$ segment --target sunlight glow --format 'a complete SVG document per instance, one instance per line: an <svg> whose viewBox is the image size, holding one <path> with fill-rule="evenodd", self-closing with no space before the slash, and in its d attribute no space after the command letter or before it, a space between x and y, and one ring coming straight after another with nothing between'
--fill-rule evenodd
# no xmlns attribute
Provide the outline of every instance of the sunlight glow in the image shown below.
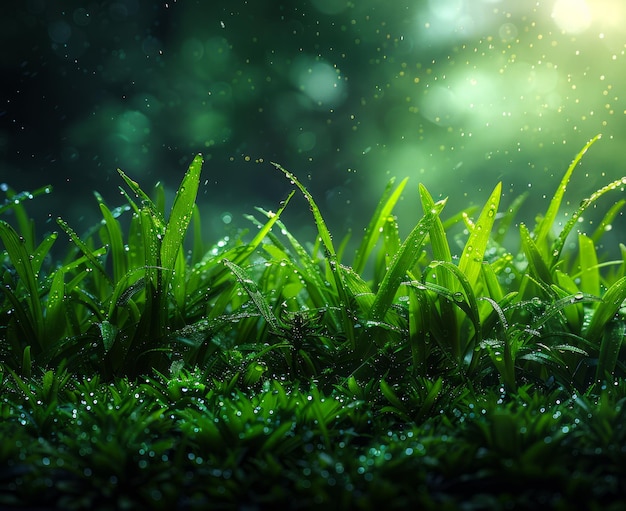
<svg viewBox="0 0 626 511"><path fill-rule="evenodd" d="M575 34L583 32L591 25L592 19L591 10L585 0L557 0L554 5L552 13L552 17L557 25L566 32Z"/></svg>

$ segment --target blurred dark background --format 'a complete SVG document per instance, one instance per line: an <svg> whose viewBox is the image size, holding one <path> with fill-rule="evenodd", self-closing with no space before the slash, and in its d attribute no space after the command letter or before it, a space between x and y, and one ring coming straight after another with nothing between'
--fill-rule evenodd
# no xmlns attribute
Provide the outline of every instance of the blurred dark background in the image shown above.
<svg viewBox="0 0 626 511"><path fill-rule="evenodd" d="M235 226L247 226L242 216L258 206L274 210L292 187L269 163L275 160L298 175L316 197L333 230L340 236L351 226L357 233L363 228L387 182L392 176L412 178L398 213L406 231L421 215L416 190L422 181L436 197L449 196L448 215L472 203L481 204L500 179L504 185L504 207L519 193L530 191L526 221L545 207L570 161L587 140L601 132L604 138L587 154L568 191L572 208L597 188L626 174L622 149L626 142L626 28L626 5L620 0L557 0L530 2L515 0L315 0L255 1L237 0L103 1L13 0L0 6L0 180L18 191L53 184L54 192L27 205L39 222L55 230L54 218L61 215L80 232L99 219L93 189L101 193L112 207L120 204L118 166L147 190L160 180L172 194L194 155L200 152L206 157L200 203L208 230L218 235ZM303 201L292 201L284 219L294 231L312 232L312 221Z"/></svg>

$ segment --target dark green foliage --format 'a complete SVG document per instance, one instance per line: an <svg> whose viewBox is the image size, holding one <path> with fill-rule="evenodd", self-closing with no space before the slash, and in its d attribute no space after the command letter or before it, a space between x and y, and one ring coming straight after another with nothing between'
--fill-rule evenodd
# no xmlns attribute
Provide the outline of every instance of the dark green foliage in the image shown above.
<svg viewBox="0 0 626 511"><path fill-rule="evenodd" d="M3 287L0 302L1 435L0 506L53 502L62 509L101 508L199 509L214 506L363 509L388 508L458 509L505 508L510 502L568 510L572 502L603 510L625 491L621 485L625 360L622 347L626 326L621 309L626 295L626 259L609 262L595 248L602 231L577 235L577 250L564 250L575 221L552 233L567 184L577 163L596 137L574 159L546 211L533 229L519 224L520 251L513 254L503 241L523 198L515 202L506 213L498 213L501 188L498 184L474 220L469 209L443 220L445 201L435 202L424 186L419 189L423 215L403 241L392 211L407 183L388 184L351 260L344 241L336 244L314 199L292 173L278 167L308 201L319 236L311 245L295 239L282 219L293 191L274 213L257 209L261 219L249 216L254 231L207 246L201 238L201 218L195 203L203 158L194 159L166 215L163 187L157 187L152 198L123 173L125 205L111 210L97 194L103 221L79 236L64 219L57 222L72 243L60 263L52 263L51 249L59 235L50 232L39 242L19 195L9 191L2 212L13 210L15 223L0 221ZM572 220L608 191L624 188L617 180L582 202ZM466 229L456 255L450 232L459 223ZM626 202L612 206L600 224L608 226Z"/></svg>

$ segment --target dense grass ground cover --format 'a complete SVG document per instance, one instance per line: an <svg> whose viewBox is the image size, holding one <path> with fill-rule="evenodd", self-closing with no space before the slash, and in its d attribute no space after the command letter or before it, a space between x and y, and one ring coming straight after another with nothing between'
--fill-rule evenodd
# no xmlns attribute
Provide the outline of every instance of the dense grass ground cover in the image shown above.
<svg viewBox="0 0 626 511"><path fill-rule="evenodd" d="M622 257L610 262L595 248L626 202L618 196L593 233L575 232L582 214L608 192L625 188L626 178L610 183L583 201L563 226L556 223L571 175L596 136L573 160L546 210L531 228L514 219L525 198L521 196L502 213L499 209L501 187L498 183L482 209L451 212L420 185L421 216L404 240L392 211L408 182L389 183L350 257L347 238L338 243L331 235L314 200L294 175L278 166L295 188L275 213L258 209L247 232L206 245L196 202L202 162L199 155L188 169L167 215L162 186L149 195L121 171L126 205L112 209L97 195L103 222L80 236L61 218L57 224L72 243L59 262L51 254L59 233L38 237L23 202L46 190L18 194L7 188L0 230L3 288L0 297L0 415L0 507L57 507L63 509L253 509L264 508L403 509L410 505L425 509L503 509L541 506L557 509L619 509L626 492L621 469L626 457L623 402L626 397L623 302L626 297L626 246L619 245ZM296 191L308 201L319 236L309 244L295 238L282 220ZM506 246L511 232L519 232L519 251Z"/></svg>

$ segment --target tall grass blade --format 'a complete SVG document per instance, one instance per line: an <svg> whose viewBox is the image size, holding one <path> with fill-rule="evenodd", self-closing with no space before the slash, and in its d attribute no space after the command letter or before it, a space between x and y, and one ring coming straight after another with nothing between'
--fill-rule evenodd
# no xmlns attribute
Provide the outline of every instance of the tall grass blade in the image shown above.
<svg viewBox="0 0 626 511"><path fill-rule="evenodd" d="M452 259L451 252L444 227L441 219L437 216L429 230L429 236L433 259L436 261L451 263ZM453 350L457 356L460 343L460 331L458 327L458 319L455 307L453 301L445 300L441 300L439 303L442 320L448 325L450 334L450 345L455 347ZM438 283L443 287L450 290L454 290L456 284L452 274L438 265L435 269ZM434 200L424 185L420 184L419 190L422 206L424 212L432 210L435 204Z"/></svg>
<svg viewBox="0 0 626 511"><path fill-rule="evenodd" d="M272 163L276 168L284 173L287 178L299 189L307 201L313 214L318 232L325 249L331 259L336 259L336 252L332 240L332 235L328 229L319 209L311 194L300 182L293 173L285 169L277 163Z"/></svg>
<svg viewBox="0 0 626 511"><path fill-rule="evenodd" d="M411 349L412 362L414 372L419 376L425 376L427 369L427 360L430 353L430 343L431 335L429 321L431 317L430 303L427 296L419 289L417 289L413 286L409 286L409 342Z"/></svg>
<svg viewBox="0 0 626 511"><path fill-rule="evenodd" d="M596 296L600 296L600 275L597 256L593 239L583 234L579 234L578 238L579 244L580 285L580 289L582 292Z"/></svg>
<svg viewBox="0 0 626 511"><path fill-rule="evenodd" d="M387 220L400 197L409 179L405 177L393 191L392 189L395 179L390 180L365 230L365 233L356 252L354 261L352 267L355 272L361 274L374 247L379 238L383 226Z"/></svg>
<svg viewBox="0 0 626 511"><path fill-rule="evenodd" d="M434 260L441 261L451 262L452 258L451 253L443 224L438 216L433 222L429 232L430 244ZM431 195L423 184L419 183L419 192L422 204L423 212L425 213L432 210L436 204ZM445 287L446 282L441 281Z"/></svg>
<svg viewBox="0 0 626 511"><path fill-rule="evenodd" d="M480 273L485 251L490 238L492 229L496 216L500 199L502 184L498 183L486 203L470 234L469 238L463 250L459 264L459 268L466 276L471 286L474 287Z"/></svg>
<svg viewBox="0 0 626 511"><path fill-rule="evenodd" d="M161 263L165 268L173 269L176 257L179 252L192 216L200 181L200 176L203 160L202 155L197 155L194 159L183 179L174 199L164 236L162 240L161 259Z"/></svg>
<svg viewBox="0 0 626 511"><path fill-rule="evenodd" d="M557 190L552 198L545 215L538 224L535 229L535 242L545 259L550 258L549 248L547 244L548 235L555 224L558 212L572 174L574 170L586 152L597 140L601 138L601 134L598 134L586 143L586 144L576 156L570 164L557 189Z"/></svg>
<svg viewBox="0 0 626 511"><path fill-rule="evenodd" d="M119 222L114 216L107 206L103 202L99 202L99 207L104 220L104 228L107 234L106 240L102 241L110 245L110 252L112 259L113 281L118 283L128 270L127 260L121 228Z"/></svg>

